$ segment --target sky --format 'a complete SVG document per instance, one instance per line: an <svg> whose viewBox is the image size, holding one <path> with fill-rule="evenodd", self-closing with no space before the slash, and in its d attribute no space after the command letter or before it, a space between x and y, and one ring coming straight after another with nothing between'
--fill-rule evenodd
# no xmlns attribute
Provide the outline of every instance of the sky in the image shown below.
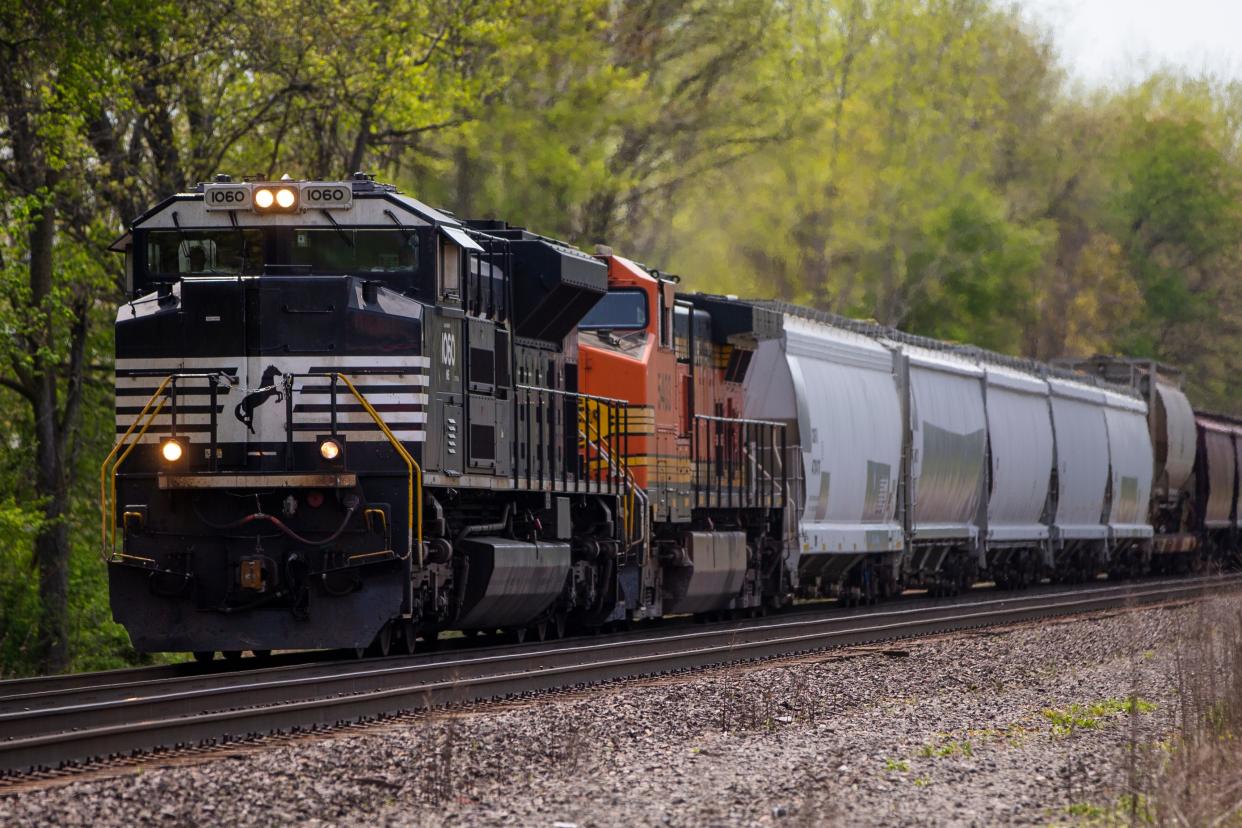
<svg viewBox="0 0 1242 828"><path fill-rule="evenodd" d="M1209 71L1220 77L1242 80L1242 0L1015 0L1029 18L1049 28L1071 78L1088 86L1112 86L1140 79L1154 69L1170 65L1193 73Z"/></svg>

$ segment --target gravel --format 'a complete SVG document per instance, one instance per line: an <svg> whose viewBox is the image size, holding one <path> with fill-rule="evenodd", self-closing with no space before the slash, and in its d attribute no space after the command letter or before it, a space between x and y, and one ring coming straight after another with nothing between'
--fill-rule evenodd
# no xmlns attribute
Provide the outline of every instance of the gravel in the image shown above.
<svg viewBox="0 0 1242 828"><path fill-rule="evenodd" d="M214 754L199 763L149 764L136 773L76 782L0 798L0 825L123 825L144 824L471 825L924 825L1044 824L1071 821L1077 807L1113 801L1124 778L1128 745L1162 739L1175 716L1174 660L1180 632L1203 617L1197 608L1174 608L1041 624L694 673L426 716L248 751ZM1143 699L1142 711L1131 716L1116 709L1132 693Z"/></svg>

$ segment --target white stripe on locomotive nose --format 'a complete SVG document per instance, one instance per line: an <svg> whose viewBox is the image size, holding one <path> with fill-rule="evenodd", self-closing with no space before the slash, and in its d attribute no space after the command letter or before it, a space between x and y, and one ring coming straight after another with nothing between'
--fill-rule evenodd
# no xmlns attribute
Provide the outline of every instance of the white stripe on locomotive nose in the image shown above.
<svg viewBox="0 0 1242 828"><path fill-rule="evenodd" d="M210 426L210 413L179 413L177 417L178 426L183 424L190 425L199 425ZM118 427L124 426L126 429L137 417L137 413L116 414L115 420ZM166 414L162 413L152 420L152 426L168 426L171 422L171 418ZM223 418L223 412L217 415L218 424Z"/></svg>
<svg viewBox="0 0 1242 828"><path fill-rule="evenodd" d="M312 367L329 367L346 372L350 368L368 369L385 367L430 368L430 357L417 355L335 356L327 355L307 356L251 357L236 355L198 358L167 357L163 358L122 358L115 360L117 370L161 369L166 370L180 369L189 372L219 370L221 366L233 367L253 359L266 361L283 371L295 373L308 373Z"/></svg>
<svg viewBox="0 0 1242 828"><path fill-rule="evenodd" d="M387 436L377 429L366 431L350 431L345 436L347 441L352 444L359 443L389 443ZM422 429L399 429L392 432L400 442L426 442L426 431ZM209 436L204 427L200 428L195 425L194 430L186 429L193 446L206 446L209 442ZM294 432L293 441L297 443L307 443L316 442L319 438L319 432ZM138 442L145 444L158 444L164 437L164 433L157 434L148 432ZM249 443L219 440L217 446L245 446ZM123 433L128 424L123 427L118 423L118 434ZM284 442L283 434L279 439L268 441L274 443ZM328 429L324 429L323 433L327 433Z"/></svg>
<svg viewBox="0 0 1242 828"><path fill-rule="evenodd" d="M363 391L364 398L374 406L393 405L427 405L430 396L425 393L401 393L371 392ZM331 397L330 392L315 392L298 389L295 393L295 412L301 405L330 405ZM349 405L358 406L357 402L348 389L338 388L337 398L338 407Z"/></svg>
<svg viewBox="0 0 1242 828"><path fill-rule="evenodd" d="M408 406L426 406L429 402L429 395L425 393L401 393L369 392L363 391L364 398L374 406L381 407L393 405ZM330 392L305 391L298 389L295 393L295 412L300 416L307 406L329 406L331 402ZM136 415L156 388L135 389L140 392L118 396L117 409L125 409L125 414ZM208 406L210 394L207 389L192 389L184 390L178 387L179 412L182 405ZM217 391L217 405L222 412L237 405L242 396L236 392L227 394ZM337 396L338 410L359 407L356 399L344 388L339 388Z"/></svg>
<svg viewBox="0 0 1242 828"><path fill-rule="evenodd" d="M379 412L387 424L393 422L408 423L415 422L426 423L427 413L422 411L395 410ZM295 409L294 424L307 423L331 423L331 411L299 411ZM337 411L337 422L374 424L373 418L365 411ZM210 412L178 412L177 423L200 424L210 424ZM118 425L123 423L127 427L137 416L139 411L116 413L115 419ZM167 424L171 422L171 415L165 410L154 418L154 424ZM217 412L217 422L222 424L226 416L232 417L232 412L225 410ZM280 429L283 433L283 417Z"/></svg>
<svg viewBox="0 0 1242 828"><path fill-rule="evenodd" d="M386 424L392 427L392 422L409 423L427 423L427 416L426 412L397 411L395 412L380 412ZM310 423L317 424L329 424L331 420L331 412L295 412L294 424ZM374 425L374 420L366 411L359 412L337 412L337 423L353 423Z"/></svg>
<svg viewBox="0 0 1242 828"><path fill-rule="evenodd" d="M360 373L345 368L339 372L345 374L356 385L362 384L373 385L427 385L429 381L428 374L415 371L406 372ZM118 388L149 388L153 393L165 377L146 375L144 376L116 376L115 383ZM176 380L178 390L188 388L208 390L210 386L208 378L193 377ZM322 379L312 376L299 376L296 381L295 389L300 391L304 384L315 386L330 382L330 375L324 374ZM237 387L227 382L218 382L217 390ZM341 389L344 393L348 393L347 389ZM280 384L278 378L276 384Z"/></svg>

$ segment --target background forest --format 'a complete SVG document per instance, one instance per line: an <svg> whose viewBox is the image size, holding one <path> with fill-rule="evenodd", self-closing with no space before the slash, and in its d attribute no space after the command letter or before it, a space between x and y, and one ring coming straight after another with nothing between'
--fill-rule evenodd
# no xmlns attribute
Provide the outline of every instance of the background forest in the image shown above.
<svg viewBox="0 0 1242 828"><path fill-rule="evenodd" d="M102 566L96 556L98 464L112 442L110 323L120 294L122 261L104 249L147 205L218 172L334 179L364 169L460 216L500 217L587 247L601 241L704 290L780 297L937 336L1038 358L1111 351L1155 357L1183 367L1193 400L1207 407L1238 411L1242 393L1230 376L1242 339L1242 287L1236 277L1242 246L1242 86L1160 72L1128 88L1089 92L1069 86L1047 33L1031 26L1010 6L987 0L323 0L43 2L0 0L0 414L6 433L0 451L0 675L109 666L134 659L124 633L110 621Z"/></svg>

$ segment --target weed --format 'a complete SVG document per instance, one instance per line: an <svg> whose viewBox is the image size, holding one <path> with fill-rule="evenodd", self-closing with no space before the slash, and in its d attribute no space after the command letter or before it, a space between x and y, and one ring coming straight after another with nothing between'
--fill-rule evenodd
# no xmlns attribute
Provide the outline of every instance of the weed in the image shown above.
<svg viewBox="0 0 1242 828"><path fill-rule="evenodd" d="M972 757L974 750L970 741L964 740L948 740L938 745L926 744L921 747L918 755L925 758L939 758L957 756Z"/></svg>
<svg viewBox="0 0 1242 828"><path fill-rule="evenodd" d="M900 772L904 773L910 770L909 760L888 758L885 763L885 770L889 772Z"/></svg>
<svg viewBox="0 0 1242 828"><path fill-rule="evenodd" d="M1176 825L1238 825L1242 807L1242 772L1237 758L1242 732L1242 607L1235 597L1201 605L1182 623L1183 635L1171 649L1176 699L1171 706L1174 722L1173 732L1158 741L1132 730L1129 747L1131 758L1123 788L1127 795L1119 799L1116 808L1127 824Z"/></svg>
<svg viewBox="0 0 1242 828"><path fill-rule="evenodd" d="M1149 713L1156 709L1156 704L1137 697L1128 699L1112 698L1088 705L1082 705L1075 703L1064 709L1047 708L1042 711L1042 715L1051 723L1054 735L1067 736L1078 730L1098 728L1103 720L1124 713Z"/></svg>
<svg viewBox="0 0 1242 828"><path fill-rule="evenodd" d="M1073 803L1066 807L1066 813L1071 816L1087 819L1097 819L1101 817L1105 814L1105 810L1101 806L1083 802Z"/></svg>

